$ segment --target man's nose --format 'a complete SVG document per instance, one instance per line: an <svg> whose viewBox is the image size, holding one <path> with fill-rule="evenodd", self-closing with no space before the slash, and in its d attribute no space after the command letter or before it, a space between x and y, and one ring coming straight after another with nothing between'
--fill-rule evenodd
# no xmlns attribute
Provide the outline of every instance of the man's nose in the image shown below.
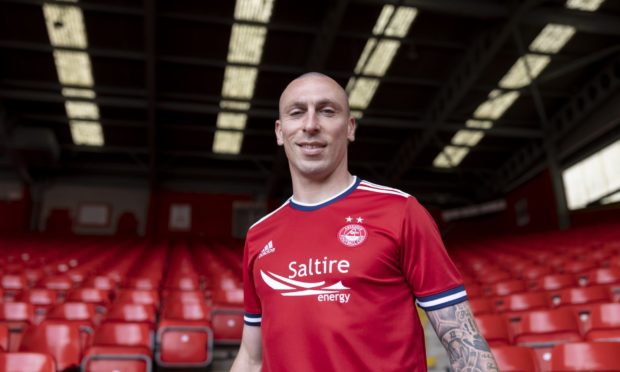
<svg viewBox="0 0 620 372"><path fill-rule="evenodd" d="M319 118L315 110L308 110L305 121L304 126L304 131L307 132L316 132L320 130Z"/></svg>

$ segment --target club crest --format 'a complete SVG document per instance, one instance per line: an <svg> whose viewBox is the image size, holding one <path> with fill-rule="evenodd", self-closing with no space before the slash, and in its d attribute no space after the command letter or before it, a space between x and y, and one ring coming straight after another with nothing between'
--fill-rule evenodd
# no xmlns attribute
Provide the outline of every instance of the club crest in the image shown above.
<svg viewBox="0 0 620 372"><path fill-rule="evenodd" d="M340 229L338 236L340 242L346 246L351 247L357 246L363 243L367 236L367 232L365 228L361 225L357 224L349 224Z"/></svg>

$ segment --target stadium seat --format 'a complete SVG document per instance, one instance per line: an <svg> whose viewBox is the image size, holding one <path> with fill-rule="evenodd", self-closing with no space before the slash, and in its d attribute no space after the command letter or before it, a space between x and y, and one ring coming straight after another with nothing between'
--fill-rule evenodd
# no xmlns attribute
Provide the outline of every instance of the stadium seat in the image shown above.
<svg viewBox="0 0 620 372"><path fill-rule="evenodd" d="M78 302L66 302L57 305L50 309L47 315L47 319L65 320L70 321L76 324L94 329L97 324L99 324L101 317L97 312L94 304Z"/></svg>
<svg viewBox="0 0 620 372"><path fill-rule="evenodd" d="M116 321L138 323L144 323L153 328L155 327L156 319L156 313L154 307L150 305L118 302L111 306L106 315L106 322L111 320Z"/></svg>
<svg viewBox="0 0 620 372"><path fill-rule="evenodd" d="M538 279L536 284L533 289L544 291L560 290L561 289L575 287L578 285L577 281L574 275L570 274L552 274L550 275L546 275Z"/></svg>
<svg viewBox="0 0 620 372"><path fill-rule="evenodd" d="M540 371L535 354L531 348L518 346L491 346L491 350L494 356L500 371L505 372L536 372Z"/></svg>
<svg viewBox="0 0 620 372"><path fill-rule="evenodd" d="M556 371L620 371L620 343L612 342L578 342L576 343L570 343L554 346L551 353L551 370Z"/></svg>
<svg viewBox="0 0 620 372"><path fill-rule="evenodd" d="M486 314L475 317L475 319L481 333L491 347L496 346L511 345L511 338L506 318L501 315L491 314Z"/></svg>
<svg viewBox="0 0 620 372"><path fill-rule="evenodd" d="M480 283L489 285L497 282L502 281L511 280L512 276L509 272L501 270L491 270L487 272L479 273L477 278L480 282Z"/></svg>
<svg viewBox="0 0 620 372"><path fill-rule="evenodd" d="M90 338L81 335L87 331L76 324L66 321L44 320L40 325L29 327L25 333L18 351L42 353L50 354L55 359L57 370L63 370L71 368L75 369L79 367L82 356L82 353Z"/></svg>
<svg viewBox="0 0 620 372"><path fill-rule="evenodd" d="M0 371L5 372L56 372L55 364L53 359L50 355L42 353L18 352L12 352L8 353L0 353Z"/></svg>
<svg viewBox="0 0 620 372"><path fill-rule="evenodd" d="M597 266L596 262L588 260L573 260L567 262L563 264L561 268L560 268L563 273L574 274L582 273L596 268Z"/></svg>
<svg viewBox="0 0 620 372"><path fill-rule="evenodd" d="M499 312L506 312L508 317L515 313L534 310L547 309L550 307L550 302L548 296L541 292L528 292L524 293L518 293L496 299L496 307Z"/></svg>
<svg viewBox="0 0 620 372"><path fill-rule="evenodd" d="M558 292L550 292L551 296L552 304L556 306L572 306L611 302L611 296L608 288L603 286L597 286L595 287L571 288L561 290Z"/></svg>
<svg viewBox="0 0 620 372"><path fill-rule="evenodd" d="M110 295L109 291L100 289L90 288L78 288L80 289L75 289L69 292L66 297L66 301L77 302L91 303L99 306L106 307L110 302Z"/></svg>
<svg viewBox="0 0 620 372"><path fill-rule="evenodd" d="M211 363L213 355L213 333L211 325L208 319L209 315L209 308L204 303L185 303L176 302L164 305L162 319L159 323L156 338L156 361L159 366L168 367L202 367L207 366Z"/></svg>
<svg viewBox="0 0 620 372"><path fill-rule="evenodd" d="M179 290L165 290L162 295L165 299L167 303L173 303L177 302L188 303L206 303L206 297L203 291L195 290L187 290L183 291Z"/></svg>
<svg viewBox="0 0 620 372"><path fill-rule="evenodd" d="M244 322L243 317L243 307L227 307L215 306L211 311L210 316L213 332L214 342L217 344L240 344Z"/></svg>
<svg viewBox="0 0 620 372"><path fill-rule="evenodd" d="M115 369L125 371L152 371L152 366L153 334L150 326L145 323L135 323L115 322L105 321L97 329L94 336L93 345L86 352L82 362L82 371L111 371Z"/></svg>
<svg viewBox="0 0 620 372"><path fill-rule="evenodd" d="M515 323L514 332L514 343L519 346L525 346L534 348L540 365L543 370L549 369L551 347L556 344L581 341L582 339L579 324L575 315L569 309L556 309L554 310L540 310L528 312L522 314L519 321Z"/></svg>
<svg viewBox="0 0 620 372"><path fill-rule="evenodd" d="M7 326L9 331L8 351L16 351L21 341L23 334L27 327L34 323L34 319L35 315L33 306L31 304L22 302L9 302L7 303L0 303L0 324L3 324Z"/></svg>
<svg viewBox="0 0 620 372"><path fill-rule="evenodd" d="M152 305L156 309L158 309L160 304L159 294L156 291L150 290L124 289L123 289L118 292L116 299L116 302L123 303L134 303L139 304Z"/></svg>
<svg viewBox="0 0 620 372"><path fill-rule="evenodd" d="M585 339L588 341L609 341L620 342L620 304L616 303L610 304L600 304L592 306L589 316L587 329L585 331Z"/></svg>
<svg viewBox="0 0 620 372"><path fill-rule="evenodd" d="M611 268L601 268L593 270L583 274L580 279L584 279L585 285L591 286L592 285L604 285L615 284L620 283L620 267L613 267Z"/></svg>
<svg viewBox="0 0 620 372"><path fill-rule="evenodd" d="M0 324L0 352L8 352L9 346L9 330L8 325L4 324Z"/></svg>
<svg viewBox="0 0 620 372"><path fill-rule="evenodd" d="M108 291L112 291L116 289L117 283L111 278L107 276L101 275L97 275L87 280L83 285L86 288L93 288Z"/></svg>
<svg viewBox="0 0 620 372"><path fill-rule="evenodd" d="M498 296L504 296L516 293L525 292L527 289L525 282L521 280L510 280L508 281L504 281L493 284L489 286L490 292L489 290L489 295Z"/></svg>
<svg viewBox="0 0 620 372"><path fill-rule="evenodd" d="M532 266L534 267L529 267L525 269L521 272L521 276L523 280L534 281L542 277L553 273L553 271L550 267L546 266Z"/></svg>
<svg viewBox="0 0 620 372"><path fill-rule="evenodd" d="M4 297L8 298L12 298L16 296L20 292L28 288L27 278L23 275L15 274L5 274L1 276L0 286L4 291Z"/></svg>

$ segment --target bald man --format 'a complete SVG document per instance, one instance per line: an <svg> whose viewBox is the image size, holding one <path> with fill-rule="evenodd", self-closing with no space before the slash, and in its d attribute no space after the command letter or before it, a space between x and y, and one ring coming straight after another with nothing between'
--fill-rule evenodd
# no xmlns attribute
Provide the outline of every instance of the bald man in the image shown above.
<svg viewBox="0 0 620 372"><path fill-rule="evenodd" d="M371 183L350 174L348 167L348 145L355 140L356 122L350 113L347 94L337 82L325 75L313 72L302 75L291 82L281 95L275 129L277 144L283 146L288 160L294 195L277 209L257 222L248 230L244 253L244 327L241 345L232 371L365 371L427 371L423 332L416 310L416 304L425 310L440 339L448 351L454 370L497 371L496 363L470 312L462 279L446 252L435 224L426 210L412 196L397 189Z"/></svg>

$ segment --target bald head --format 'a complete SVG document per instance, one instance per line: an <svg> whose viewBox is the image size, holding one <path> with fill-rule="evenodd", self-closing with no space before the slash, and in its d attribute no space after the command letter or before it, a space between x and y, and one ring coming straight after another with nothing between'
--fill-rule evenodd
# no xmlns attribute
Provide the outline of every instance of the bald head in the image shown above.
<svg viewBox="0 0 620 372"><path fill-rule="evenodd" d="M334 96L345 109L348 114L350 110L348 102L348 96L345 90L332 78L324 74L317 72L309 72L301 75L296 78L289 83L282 93L279 100L279 112L281 117L284 107L282 106L291 100L290 95L295 93L297 87L298 87L306 82L311 80L323 82L329 92L325 92Z"/></svg>

